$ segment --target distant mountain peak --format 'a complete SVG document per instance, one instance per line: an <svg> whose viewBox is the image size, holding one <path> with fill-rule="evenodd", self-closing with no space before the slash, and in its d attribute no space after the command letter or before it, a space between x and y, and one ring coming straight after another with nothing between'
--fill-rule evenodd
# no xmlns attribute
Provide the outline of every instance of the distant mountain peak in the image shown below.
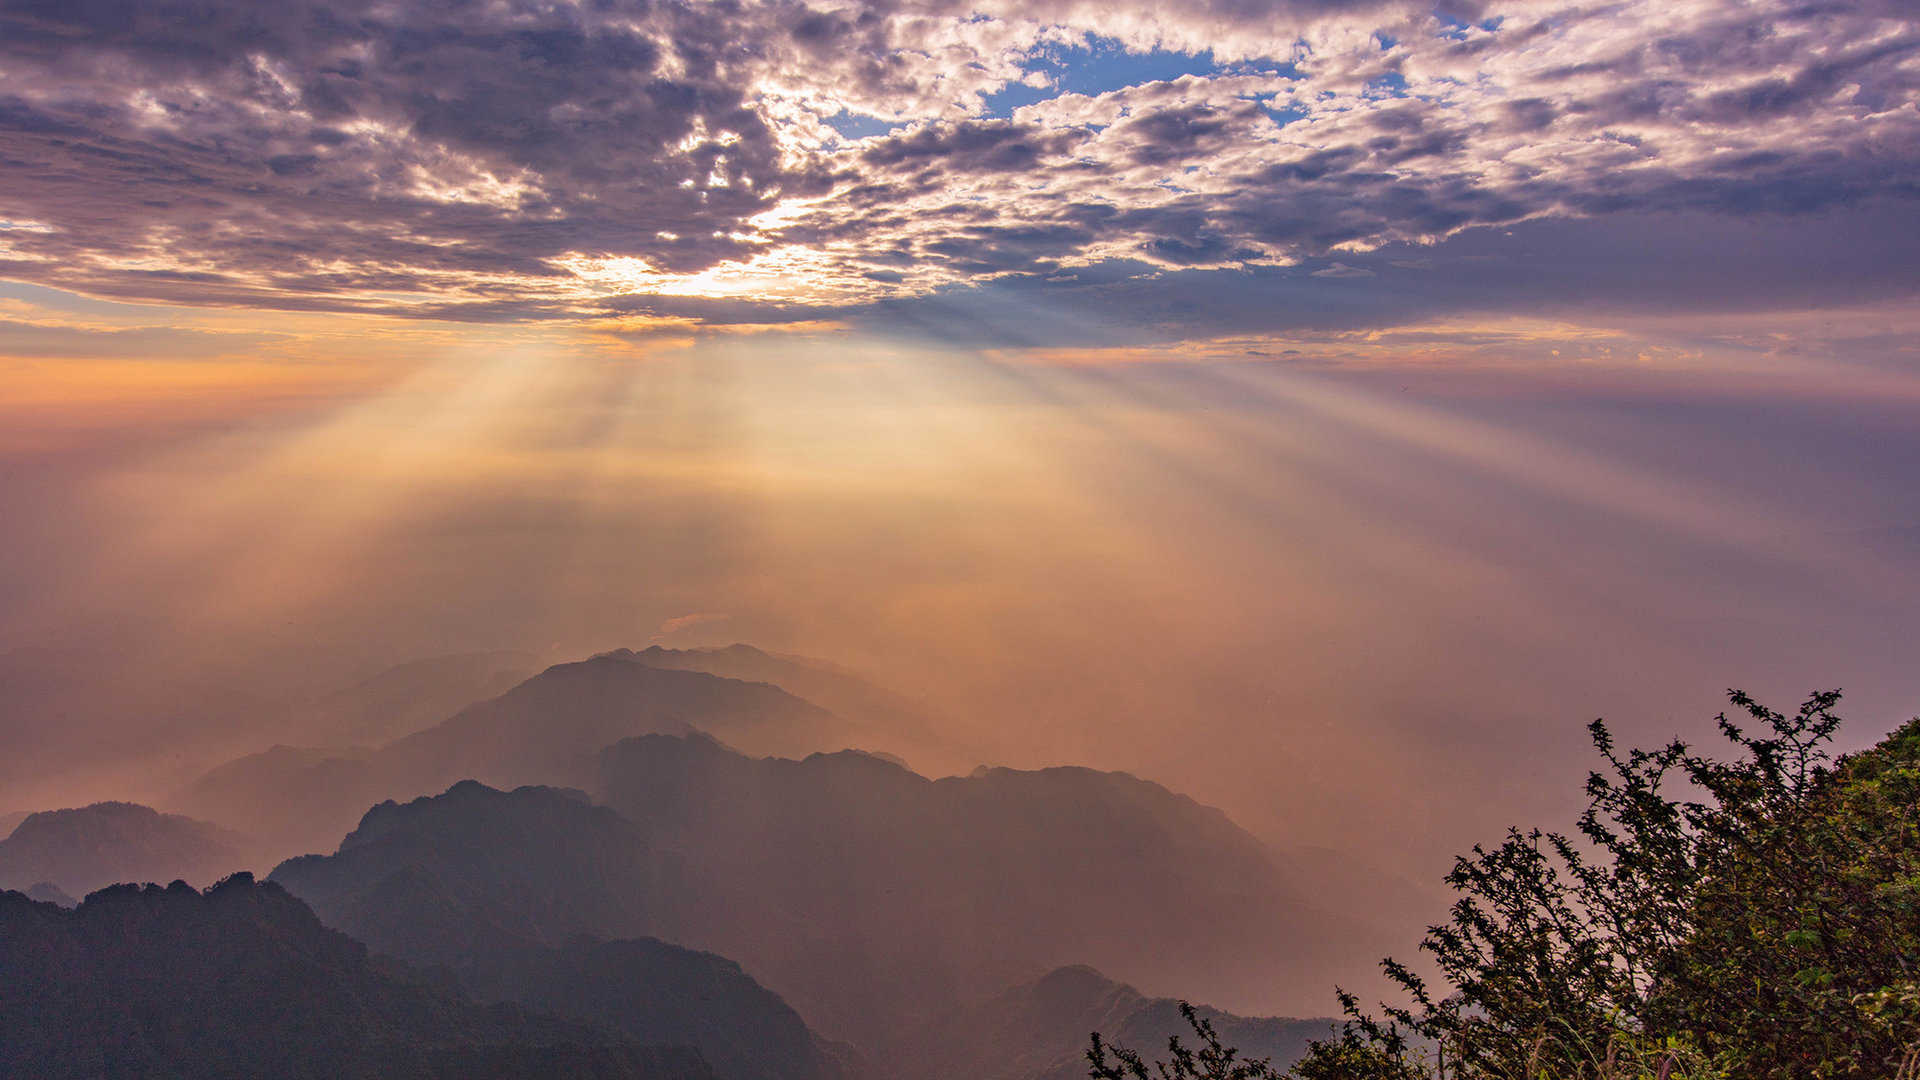
<svg viewBox="0 0 1920 1080"><path fill-rule="evenodd" d="M77 904L74 898L52 882L43 881L35 884L24 891L27 897L37 902L52 903L64 908L74 908Z"/></svg>
<svg viewBox="0 0 1920 1080"><path fill-rule="evenodd" d="M22 824L52 820L69 815L85 814L126 819L156 819L161 816L158 810L143 804L114 800L108 800L77 807L40 811L29 814Z"/></svg>
<svg viewBox="0 0 1920 1080"><path fill-rule="evenodd" d="M369 842L397 826L428 816L485 814L511 806L532 804L580 809L584 814L613 817L613 812L594 805L588 793L572 788L542 785L524 785L509 790L493 787L474 779L464 779L456 782L439 795L423 795L404 802L389 799L370 807L362 817L359 826L341 840L341 852Z"/></svg>
<svg viewBox="0 0 1920 1080"><path fill-rule="evenodd" d="M616 653L623 653L644 659L651 658L690 656L727 656L743 658L772 658L773 654L747 643L736 642L728 645L685 648L671 648L655 644L637 652L627 649L615 650Z"/></svg>
<svg viewBox="0 0 1920 1080"><path fill-rule="evenodd" d="M30 813L0 844L0 888L23 888L50 883L71 896L85 895L107 884L128 881L170 881L182 877L202 884L234 870L241 862L245 838L213 824L182 815L165 813L141 804L111 800L80 807Z"/></svg>
<svg viewBox="0 0 1920 1080"><path fill-rule="evenodd" d="M1057 968L1040 977L1034 985L1041 987L1096 987L1102 989L1117 987L1132 989L1114 981L1092 966L1085 964L1069 964Z"/></svg>

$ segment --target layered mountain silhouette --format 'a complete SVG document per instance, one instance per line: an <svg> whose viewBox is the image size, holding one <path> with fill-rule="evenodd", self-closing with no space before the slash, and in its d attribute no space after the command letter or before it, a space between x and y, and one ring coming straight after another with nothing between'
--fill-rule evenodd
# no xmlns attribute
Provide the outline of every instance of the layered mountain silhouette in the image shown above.
<svg viewBox="0 0 1920 1080"><path fill-rule="evenodd" d="M529 784L589 785L595 774L595 753L618 740L639 734L701 730L755 753L801 753L844 744L851 727L840 718L773 685L648 665L630 655L608 654L585 661L553 666L496 698L468 706L442 722L371 750L330 751L279 747L229 763L203 776L175 799L179 810L220 821L248 821L249 828L273 840L283 853L325 850L373 803L435 793L464 778L507 787Z"/></svg>
<svg viewBox="0 0 1920 1080"><path fill-rule="evenodd" d="M609 809L592 805L578 792L528 786L506 793L466 780L440 796L374 807L333 856L298 857L277 868L272 878L309 902L325 921L379 950L414 963L445 967L469 993L483 1000L512 1001L642 1040L695 1045L728 1080L828 1080L848 1076L856 1066L850 1053L817 1037L788 1004L725 958L642 937L655 926L650 907L674 887L654 882L654 861L639 830Z"/></svg>
<svg viewBox="0 0 1920 1080"><path fill-rule="evenodd" d="M901 1031L922 1029L956 1006L1064 964L1092 963L1136 983L1278 1011L1320 1000L1360 929L1307 901L1261 844L1216 810L1129 775L1080 768L982 769L971 776L931 780L873 755L845 751L797 760L746 757L704 737L647 736L618 743L603 754L600 796L644 834L662 880L673 881L680 900L664 894L654 912L663 936L738 959L826 1031L886 1056Z"/></svg>
<svg viewBox="0 0 1920 1080"><path fill-rule="evenodd" d="M496 699L470 706L443 723L383 747L375 763L404 776L435 776L434 791L458 779L476 779L489 784L576 783L592 779L595 753L619 739L647 733L684 733L696 729L755 754L796 754L842 743L849 731L846 721L772 684L718 677L701 672L659 668L611 654L576 663L555 665Z"/></svg>
<svg viewBox="0 0 1920 1080"><path fill-rule="evenodd" d="M364 946L322 925L307 907L278 887L242 874L201 893L187 886L119 886L95 893L72 911L15 893L0 898L0 1074L58 1080L116 1076L199 1078L399 1078L407 1079L580 1077L607 1080L713 1080L711 1067L691 1048L652 1046L508 1006L482 1007L395 968L371 963Z"/></svg>
<svg viewBox="0 0 1920 1080"><path fill-rule="evenodd" d="M1193 1036L1174 999L1149 997L1082 964L1062 968L953 1013L929 1031L921 1048L914 1056L922 1080L1080 1080L1087 1075L1086 1053L1090 1034L1097 1031L1108 1043L1143 1049L1164 1048L1176 1034L1192 1045ZM1267 1058L1281 1070L1304 1054L1310 1040L1328 1038L1338 1026L1332 1019L1247 1018L1200 1006L1197 1014L1213 1024L1225 1044L1239 1049L1243 1059Z"/></svg>
<svg viewBox="0 0 1920 1080"><path fill-rule="evenodd" d="M723 647L675 649L654 645L642 650L615 650L602 656L629 660L662 669L697 671L732 679L773 684L862 724L914 715L915 707L906 699L824 661L766 651L742 642Z"/></svg>
<svg viewBox="0 0 1920 1080"><path fill-rule="evenodd" d="M116 882L170 882L177 879L206 885L243 867L245 838L226 829L178 814L164 814L146 806L122 802L103 802L80 808L45 811L26 816L0 844L0 889L22 890L48 883L70 895L80 896Z"/></svg>
<svg viewBox="0 0 1920 1080"><path fill-rule="evenodd" d="M531 786L503 792L465 781L436 797L376 806L333 855L291 859L272 875L334 925L395 956L459 969L469 985L497 990L506 978L486 957L565 947L577 935L614 939L652 936L736 960L828 1037L851 1041L877 1063L901 1060L952 1011L1062 964L1092 963L1134 982L1219 1001L1318 1002L1343 951L1342 919L1313 909L1259 843L1216 810L1132 776L1084 769L983 769L971 776L931 780L875 755L850 751L793 759L748 757L702 735L652 735L621 741L600 754L599 806L577 792Z"/></svg>
<svg viewBox="0 0 1920 1080"><path fill-rule="evenodd" d="M718 648L670 649L656 645L638 651L620 650L605 655L629 658L652 667L698 671L733 679L771 683L834 713L849 724L847 736L840 744L806 747L804 751L839 749L850 746L901 755L915 764L963 769L976 760L942 730L950 727L926 704L888 690L834 664L814 658L765 651L751 645L738 643Z"/></svg>
<svg viewBox="0 0 1920 1080"><path fill-rule="evenodd" d="M465 780L438 796L374 806L332 856L306 855L281 864L270 877L310 904L324 921L380 951L419 963L464 967L503 949L531 945L560 946L576 936L633 937L655 932L652 910L659 902L645 838L637 828L609 808L593 805L581 792L530 786L506 792Z"/></svg>
<svg viewBox="0 0 1920 1080"><path fill-rule="evenodd" d="M324 851L283 861L245 907L207 913L241 892L112 888L79 905L74 926L100 927L107 911L158 911L125 923L133 935L182 919L230 969L292 971L330 1029L298 1032L339 1075L704 1075L705 1068L731 1080L1056 1080L1079 1075L1088 1031L1134 1046L1158 1045L1184 1025L1170 994L1256 1012L1320 1012L1330 984L1351 979L1353 957L1378 954L1367 925L1309 903L1297 882L1339 880L1353 893L1378 876L1325 852L1283 861L1218 811L1132 775L1081 768L989 769L931 780L886 750L939 746L939 725L909 702L828 664L739 645L714 650L627 649L549 668L481 701L529 662L518 654L473 654L404 665L313 706L317 735L385 743L332 749L277 746L213 769L178 798L195 819L119 803L27 817L0 847L0 887L32 889L40 921L110 881L212 881L268 852ZM159 1013L115 1028L110 1003L84 1029L117 1057L71 1064L57 1047L29 1048L50 1069L166 1071L192 1039ZM1327 1023L1206 1014L1249 1052L1290 1061ZM351 965L288 924L222 918L283 903L343 934ZM445 1038L352 1010L387 993L413 1019L451 1009ZM229 1075L300 1074L243 1053ZM261 848L196 817L243 824L269 838ZM41 941L62 963L91 953Z"/></svg>
<svg viewBox="0 0 1920 1080"><path fill-rule="evenodd" d="M560 948L534 947L502 950L463 968L462 985L481 1000L514 1002L553 1015L590 1024L642 1042L692 1045L728 1080L844 1080L867 1075L867 1067L850 1047L820 1038L785 1000L753 979L738 964L714 954L688 949L652 938L601 940L581 937Z"/></svg>

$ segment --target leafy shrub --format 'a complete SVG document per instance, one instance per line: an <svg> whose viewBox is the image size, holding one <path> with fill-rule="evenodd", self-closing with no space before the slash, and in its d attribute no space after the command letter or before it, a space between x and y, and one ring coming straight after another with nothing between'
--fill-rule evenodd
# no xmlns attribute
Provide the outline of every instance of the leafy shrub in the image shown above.
<svg viewBox="0 0 1920 1080"><path fill-rule="evenodd" d="M1733 690L1734 721L1722 713L1718 729L1733 751L1723 759L1702 755L1683 742L1621 752L1603 721L1589 728L1603 765L1587 778L1588 806L1571 833L1512 829L1500 844L1459 858L1447 879L1459 898L1420 945L1434 959L1445 988L1435 989L1410 968L1389 958L1382 966L1405 993L1405 1003L1370 1013L1350 994L1339 992L1347 1018L1338 1037L1316 1044L1289 1072L1299 1080L1665 1080L1920 1077L1920 719L1868 752L1836 760L1831 753L1839 691L1814 693L1792 714L1778 713ZM1095 1041L1088 1057L1098 1080L1272 1080L1282 1075L1269 1064L1243 1062L1196 1021L1197 1050L1173 1041L1169 1058L1150 1067L1134 1053Z"/></svg>

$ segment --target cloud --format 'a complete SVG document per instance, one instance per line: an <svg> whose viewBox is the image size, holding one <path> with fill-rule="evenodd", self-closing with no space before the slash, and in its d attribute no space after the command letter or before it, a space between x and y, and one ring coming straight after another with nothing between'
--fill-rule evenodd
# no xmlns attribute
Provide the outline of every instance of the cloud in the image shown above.
<svg viewBox="0 0 1920 1080"><path fill-rule="evenodd" d="M650 640L659 642L696 628L727 622L732 618L728 613L696 612L664 619Z"/></svg>
<svg viewBox="0 0 1920 1080"><path fill-rule="evenodd" d="M203 330L169 327L102 327L0 317L0 356L41 359L111 358L174 359L196 359L232 355L256 350L263 345L287 339L283 334Z"/></svg>
<svg viewBox="0 0 1920 1080"><path fill-rule="evenodd" d="M1701 213L1751 221L1920 199L1920 34L1892 0L1827 3L1632 0L1586 9L1532 0L1459 4L1293 2L1274 6L1187 0L1122 14L1082 0L990 1L961 10L939 0L854 4L539 3L475 4L200 1L191 18L149 5L15 3L0 16L0 274L95 295L172 303L401 314L469 322L600 318L633 307L633 297L738 298L825 309L930 296L1002 279L1129 265L1137 276L1224 269L1270 283L1261 270L1319 261L1366 271L1356 254L1434 244L1477 228L1624 215ZM1112 50L1190 54L1195 73L1086 95L1065 90L990 119L987 98L1011 85L1034 86L1035 58L1096 39ZM849 140L828 121L848 114L882 119L892 132Z"/></svg>
<svg viewBox="0 0 1920 1080"><path fill-rule="evenodd" d="M954 347L1035 348L1141 345L1242 334L1281 334L1402 327L1462 315L1528 315L1588 324L1634 316L1739 315L1757 321L1783 313L1898 303L1920 292L1920 250L1906 240L1920 230L1920 202L1896 198L1802 214L1742 218L1700 209L1651 213L1622 211L1581 218L1542 218L1508 227L1475 227L1432 245L1396 244L1349 255L1315 273L1299 267L1185 270L1147 275L1138 263L1085 268L1071 275L1019 275L841 310L837 316L866 333L902 335Z"/></svg>

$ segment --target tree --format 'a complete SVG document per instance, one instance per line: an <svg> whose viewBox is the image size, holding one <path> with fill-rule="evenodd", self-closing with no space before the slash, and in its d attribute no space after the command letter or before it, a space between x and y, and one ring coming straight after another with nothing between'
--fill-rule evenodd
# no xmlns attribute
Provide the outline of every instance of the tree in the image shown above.
<svg viewBox="0 0 1920 1080"><path fill-rule="evenodd" d="M1435 961L1445 988L1436 990L1406 965L1388 959L1382 967L1404 993L1404 1003L1369 1013L1349 994L1338 990L1347 1018L1337 1038L1317 1043L1291 1073L1302 1080L1657 1077L1827 1078L1887 1076L1920 1069L1920 887L1920 720L1867 753L1836 761L1831 756L1839 691L1813 693L1793 715L1771 711L1739 691L1729 691L1738 724L1722 713L1717 725L1733 752L1724 758L1701 755L1682 742L1621 753L1603 721L1589 727L1602 766L1588 775L1588 804L1571 833L1512 829L1500 844L1459 858L1447 880L1459 897L1420 945ZM1231 1076L1263 1080L1274 1073L1218 1073L1233 1056L1196 1025L1203 1049L1189 1053L1175 1039L1170 1060L1154 1066L1166 1080ZM1094 1038L1093 1075L1104 1080L1149 1080L1145 1063Z"/></svg>
<svg viewBox="0 0 1920 1080"><path fill-rule="evenodd" d="M1097 1080L1283 1080L1268 1059L1241 1059L1237 1050L1223 1046L1211 1022L1198 1014L1191 1004L1183 1000L1179 1004L1180 1013L1200 1041L1199 1049L1188 1049L1177 1036L1170 1039L1168 1060L1153 1066L1153 1072L1138 1054L1127 1049L1107 1045L1098 1033L1093 1033L1087 1056L1091 1066L1089 1075Z"/></svg>

